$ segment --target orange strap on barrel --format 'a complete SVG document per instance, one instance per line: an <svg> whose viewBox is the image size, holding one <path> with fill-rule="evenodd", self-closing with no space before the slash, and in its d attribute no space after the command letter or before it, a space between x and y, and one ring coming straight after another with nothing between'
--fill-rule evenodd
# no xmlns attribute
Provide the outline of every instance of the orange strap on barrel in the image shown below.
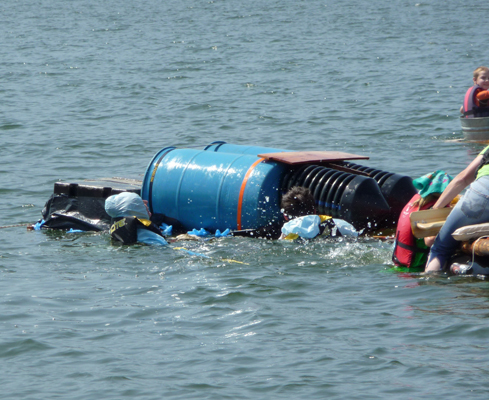
<svg viewBox="0 0 489 400"><path fill-rule="evenodd" d="M260 158L252 164L246 173L242 182L240 190L238 203L237 214L237 229L240 230L242 229L241 222L242 203L243 201L244 193L247 182L251 174L255 168L258 164L265 160L264 158Z"/></svg>

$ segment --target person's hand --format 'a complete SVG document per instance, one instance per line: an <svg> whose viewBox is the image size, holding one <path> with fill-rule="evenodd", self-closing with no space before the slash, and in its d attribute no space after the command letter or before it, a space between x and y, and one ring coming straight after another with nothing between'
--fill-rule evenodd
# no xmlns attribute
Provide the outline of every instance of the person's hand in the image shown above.
<svg viewBox="0 0 489 400"><path fill-rule="evenodd" d="M150 211L148 205L148 200L143 200L143 202L147 210L149 217L151 218L152 213Z"/></svg>
<svg viewBox="0 0 489 400"><path fill-rule="evenodd" d="M427 247L431 247L433 244L435 240L436 236L429 236L424 238L424 242Z"/></svg>

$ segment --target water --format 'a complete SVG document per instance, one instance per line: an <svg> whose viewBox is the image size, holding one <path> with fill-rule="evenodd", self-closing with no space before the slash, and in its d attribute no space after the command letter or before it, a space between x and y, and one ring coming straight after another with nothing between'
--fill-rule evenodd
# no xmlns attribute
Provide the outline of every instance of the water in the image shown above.
<svg viewBox="0 0 489 400"><path fill-rule="evenodd" d="M370 156L369 166L417 177L439 168L455 176L483 146L463 141L457 114L474 68L487 63L478 15L486 15L489 5L473 1L306 1L160 1L128 2L81 0L67 2L5 0L0 6L0 97L0 158L0 226L35 223L56 182L116 176L141 178L152 156L164 146L203 146L215 140L299 150L337 150ZM488 398L488 282L472 278L427 277L391 272L392 243L369 239L296 244L237 238L179 244L164 248L114 246L106 235L30 232L22 226L0 229L0 346L2 399L102 398L107 399L294 399L317 398L379 399ZM189 256L179 246L210 257Z"/></svg>

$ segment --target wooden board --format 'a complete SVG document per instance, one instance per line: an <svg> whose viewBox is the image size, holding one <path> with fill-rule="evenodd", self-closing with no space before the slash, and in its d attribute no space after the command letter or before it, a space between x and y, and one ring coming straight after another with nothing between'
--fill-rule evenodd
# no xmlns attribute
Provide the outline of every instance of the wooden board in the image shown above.
<svg viewBox="0 0 489 400"><path fill-rule="evenodd" d="M334 151L301 151L297 152L281 152L260 154L257 156L265 159L293 165L311 163L324 163L348 160L365 159L369 159L369 157L342 152Z"/></svg>
<svg viewBox="0 0 489 400"><path fill-rule="evenodd" d="M118 194L126 191L133 192L140 194L142 182L141 180L126 178L112 177L114 178L102 178L91 180L86 180L75 182L55 182L54 187L54 194L60 195L63 194L72 197L99 197L106 198L111 195Z"/></svg>
<svg viewBox="0 0 489 400"><path fill-rule="evenodd" d="M423 238L437 235L437 234L443 225L446 219L451 212L452 208L447 207L440 209L432 209L420 211L415 212L411 213L410 218L411 226L413 234L416 238Z"/></svg>

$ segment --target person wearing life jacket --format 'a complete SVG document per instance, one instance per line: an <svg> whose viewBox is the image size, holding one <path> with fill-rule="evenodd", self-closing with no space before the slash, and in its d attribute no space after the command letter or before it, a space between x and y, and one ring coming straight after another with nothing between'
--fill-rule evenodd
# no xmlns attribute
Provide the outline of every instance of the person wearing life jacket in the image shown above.
<svg viewBox="0 0 489 400"><path fill-rule="evenodd" d="M394 249L392 260L395 265L399 267L416 268L424 268L426 263L430 245L434 237L430 237L423 239L418 239L414 237L411 227L410 216L412 212L428 209L434 205L438 197L434 194L429 195L424 200L419 194L415 194L401 212L397 226Z"/></svg>
<svg viewBox="0 0 489 400"><path fill-rule="evenodd" d="M489 146L486 146L474 159L466 168L457 175L447 187L434 205L432 209L438 209L446 206L460 193L467 188L461 200L455 205L446 219L435 240L428 257L428 261L425 269L425 273L439 272L445 270L452 257L460 246L460 242L455 239L452 235L457 229L465 226L485 223L489 221L489 209L488 205L489 197Z"/></svg>
<svg viewBox="0 0 489 400"><path fill-rule="evenodd" d="M105 202L105 209L108 215L114 220L110 230L112 238L125 244L143 243L153 245L164 245L168 244L164 237L161 229L154 223L150 219L150 214L148 208L139 195L131 192L122 192L122 193L108 197Z"/></svg>
<svg viewBox="0 0 489 400"><path fill-rule="evenodd" d="M416 211L429 209L434 205L443 191L448 185L452 178L443 171L436 171L414 180L413 181L414 186L418 189L419 193L415 194L403 209L400 215L396 230L396 234L392 261L396 266L417 269L424 269L431 246L436 237L429 237L422 239L415 238L412 232L410 217L411 213Z"/></svg>
<svg viewBox="0 0 489 400"><path fill-rule="evenodd" d="M467 118L472 118L485 117L489 116L489 67L481 66L476 69L473 73L473 79L474 85L468 89L465 95L463 106L461 107L460 112Z"/></svg>

